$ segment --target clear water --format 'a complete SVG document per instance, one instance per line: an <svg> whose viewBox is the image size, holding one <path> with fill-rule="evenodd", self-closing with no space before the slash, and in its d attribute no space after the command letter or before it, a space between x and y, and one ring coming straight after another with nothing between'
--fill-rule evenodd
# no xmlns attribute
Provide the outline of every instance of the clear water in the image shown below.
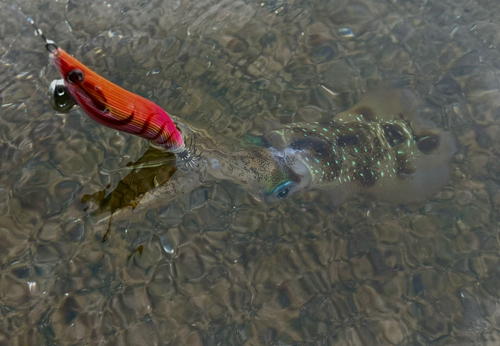
<svg viewBox="0 0 500 346"><path fill-rule="evenodd" d="M54 41L100 74L128 89L154 100L169 112L215 136L239 137L245 133L264 134L271 124L325 120L346 109L381 80L409 77L422 98L421 113L455 134L458 148L450 184L419 208L410 209L355 199L335 209L321 193L306 193L274 206L261 205L232 183L208 183L173 202L113 225L107 242L80 200L84 195L117 187L128 172L121 168L140 158L149 145L144 141L99 126L76 109L62 116L53 112L45 92L56 73L39 38L21 17L8 9L12 1L1 2L0 23L0 344L5 345L436 345L500 345L500 265L499 261L500 151L500 9L494 0L320 1L210 1L75 2L16 1Z"/></svg>

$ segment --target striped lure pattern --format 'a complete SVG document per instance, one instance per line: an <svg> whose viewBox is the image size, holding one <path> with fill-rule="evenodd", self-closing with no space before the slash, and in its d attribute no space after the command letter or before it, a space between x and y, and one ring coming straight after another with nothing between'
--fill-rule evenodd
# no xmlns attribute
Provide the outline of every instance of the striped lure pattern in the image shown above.
<svg viewBox="0 0 500 346"><path fill-rule="evenodd" d="M63 79L69 92L76 103L95 121L105 126L139 136L148 140L172 153L182 153L186 148L181 134L167 112L154 103L140 96L126 90L112 83L91 70L62 49L58 47L51 51L50 55Z"/></svg>

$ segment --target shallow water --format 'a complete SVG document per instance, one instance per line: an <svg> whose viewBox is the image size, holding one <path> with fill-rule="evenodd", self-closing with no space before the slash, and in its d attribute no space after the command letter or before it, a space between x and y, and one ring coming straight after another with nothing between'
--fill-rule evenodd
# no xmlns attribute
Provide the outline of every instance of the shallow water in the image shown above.
<svg viewBox="0 0 500 346"><path fill-rule="evenodd" d="M419 208L408 208L356 199L336 208L329 206L328 197L317 191L298 195L278 205L261 205L232 183L209 183L169 204L148 211L134 220L114 224L107 242L80 201L84 195L115 188L127 174L126 163L139 159L149 145L145 141L99 126L77 109L63 115L54 113L45 94L51 80L58 77L38 36L16 13L9 10L10 1L1 3L0 25L0 344L4 345L300 345L500 345L500 274L498 229L500 198L500 98L498 74L500 70L500 11L496 2L483 0L405 1L147 1L139 2L106 2L16 1L52 39L91 68L119 85L149 98L184 121L204 129L208 135L238 138L247 133L261 135L277 124L325 120L353 105L365 92L382 80L408 78L422 98L420 114L454 133L458 148L449 185Z"/></svg>

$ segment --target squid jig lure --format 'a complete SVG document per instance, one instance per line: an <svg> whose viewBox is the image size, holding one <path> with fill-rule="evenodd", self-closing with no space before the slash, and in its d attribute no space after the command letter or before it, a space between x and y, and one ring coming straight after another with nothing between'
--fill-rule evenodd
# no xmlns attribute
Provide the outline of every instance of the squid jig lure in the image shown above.
<svg viewBox="0 0 500 346"><path fill-rule="evenodd" d="M49 90L51 104L54 109L61 112L67 112L76 104L91 118L100 124L114 129L136 135L148 140L168 152L173 153L183 166L187 168L193 168L200 157L196 155L196 149L192 143L187 146L179 130L166 111L151 101L120 87L104 78L86 66L61 48L56 45L54 41L47 39L31 18L25 17L35 29L37 35L41 36L53 62L62 78L52 81Z"/></svg>

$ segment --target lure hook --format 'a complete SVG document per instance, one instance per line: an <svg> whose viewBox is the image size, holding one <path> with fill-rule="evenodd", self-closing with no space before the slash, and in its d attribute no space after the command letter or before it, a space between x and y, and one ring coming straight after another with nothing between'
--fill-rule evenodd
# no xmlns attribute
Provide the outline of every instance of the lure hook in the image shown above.
<svg viewBox="0 0 500 346"><path fill-rule="evenodd" d="M189 145L186 138L184 136L184 143L187 144L183 150L175 154L177 159L179 160L181 165L181 169L185 171L192 169L197 166L201 159L202 153L197 154L197 149L194 142L193 138L189 138Z"/></svg>

